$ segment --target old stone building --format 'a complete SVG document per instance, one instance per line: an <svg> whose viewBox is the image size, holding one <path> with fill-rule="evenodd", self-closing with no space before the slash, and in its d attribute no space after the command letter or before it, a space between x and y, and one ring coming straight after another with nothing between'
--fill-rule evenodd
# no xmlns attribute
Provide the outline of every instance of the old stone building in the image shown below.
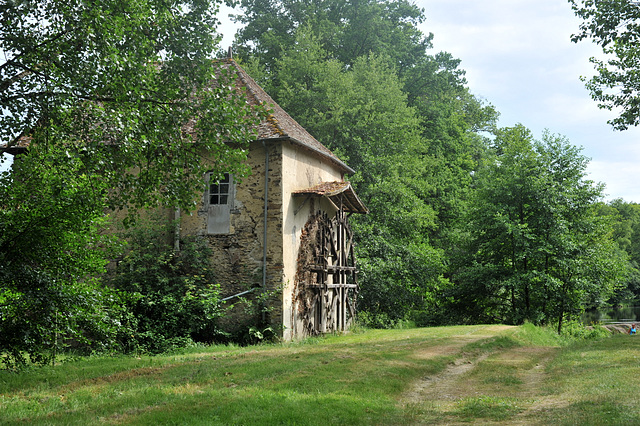
<svg viewBox="0 0 640 426"><path fill-rule="evenodd" d="M368 213L344 175L354 171L313 137L272 100L266 92L232 59L225 61L238 74L238 85L245 89L249 103L265 105L272 112L259 127L258 139L250 144L247 161L253 173L239 182L227 174L222 181L208 181L198 211L181 217L181 233L200 236L207 239L214 253L214 263L218 279L223 289L223 296L231 298L250 290L252 294L267 290L278 295L270 299L271 309L268 320L286 341L315 334L346 329L354 316L357 289L356 268L352 245L352 234L346 217L352 213Z"/></svg>
<svg viewBox="0 0 640 426"><path fill-rule="evenodd" d="M258 128L258 138L249 145L247 161L253 173L239 182L230 174L220 181L212 181L207 175L205 187L196 212L179 214L179 235L190 235L205 238L213 252L213 261L218 282L222 285L223 296L233 303L239 295L251 298L263 292L270 295L267 322L285 341L322 333L347 329L355 314L355 298L358 291L352 234L347 219L350 214L369 212L344 176L354 171L319 142L286 113L233 59L226 59L223 64L237 75L237 87L246 93L247 101L253 105L264 105L271 112ZM222 327L234 333L242 324L241 312L234 312ZM28 149L28 138L22 138L20 144L2 151L17 155ZM167 215L173 219L175 212L167 210Z"/></svg>

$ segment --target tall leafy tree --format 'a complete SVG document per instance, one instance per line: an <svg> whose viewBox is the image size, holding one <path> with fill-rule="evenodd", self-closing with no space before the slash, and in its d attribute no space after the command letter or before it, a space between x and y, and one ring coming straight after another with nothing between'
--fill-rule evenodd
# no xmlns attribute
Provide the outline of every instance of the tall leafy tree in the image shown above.
<svg viewBox="0 0 640 426"><path fill-rule="evenodd" d="M616 199L606 204L602 203L599 207L598 214L606 217L613 222L613 238L621 250L625 252L629 260L629 267L630 273L625 281L625 285L620 287L609 301L610 305L623 305L623 304L635 306L640 298L640 205L620 199Z"/></svg>
<svg viewBox="0 0 640 426"><path fill-rule="evenodd" d="M110 181L111 201L114 205L147 205L161 199L171 204L187 206L201 177L200 155L210 155L222 171L241 171L242 150L231 150L225 142L245 143L250 136L247 125L253 122L243 100L232 89L233 78L211 62L217 40L215 32L217 0L181 0L177 2L113 0L102 1L10 0L0 10L0 36L3 61L0 65L0 140L10 147L26 136L35 137L30 143L66 144L70 151L85 154L85 167L100 171L103 178ZM46 130L34 133L38 127Z"/></svg>
<svg viewBox="0 0 640 426"><path fill-rule="evenodd" d="M442 270L442 254L430 247L428 234L434 225L435 213L423 200L429 188L423 179L429 160L421 150L420 124L414 108L409 106L400 80L386 58L371 54L360 58L347 68L337 59L327 60L319 39L305 26L298 29L295 41L275 63L282 84L272 88L272 93L286 109L297 111L297 116L313 134L343 156L358 171L352 178L360 196L369 207L372 213L364 217L352 218L358 240L357 248L361 266L362 288L360 295L360 308L368 311L383 323L404 317L411 308L421 307L425 297L437 283Z"/></svg>
<svg viewBox="0 0 640 426"><path fill-rule="evenodd" d="M424 60L424 51L431 46L432 34L425 36L416 26L425 20L423 11L410 1L404 0L323 0L319 1L297 0L243 0L239 3L244 12L235 17L236 21L245 25L239 31L236 38L241 55L258 57L261 64L270 69L295 36L296 29L303 25L310 25L331 58L350 65L358 58L373 53L387 53L401 69L409 69Z"/></svg>
<svg viewBox="0 0 640 426"><path fill-rule="evenodd" d="M29 362L47 362L54 357L57 349L72 339L92 350L101 350L114 347L123 314L118 294L101 286L94 278L104 271L109 248L113 246L113 239L101 232L108 224L104 211L107 186L98 176L84 172L81 159L69 155L64 146L32 146L30 155L13 164L13 173L5 172L0 174L0 350L4 355L1 361L8 367L16 367ZM91 334L95 339L85 340Z"/></svg>
<svg viewBox="0 0 640 426"><path fill-rule="evenodd" d="M311 126L309 120L317 109L303 97L280 99L280 86L312 86L315 76L301 67L296 75L282 73L277 64L289 46L306 42L299 40L300 30L304 31L322 51L308 50L313 59L297 58L307 62L322 59L334 62L333 72L341 67L349 68L362 56L373 54L387 61L401 81L407 104L415 109L424 141L422 151L439 161L429 167L432 174L429 180L440 182L430 195L429 202L437 213L439 222L435 236L446 248L450 230L464 209L469 178L483 153L486 142L477 131L492 131L498 116L492 106L473 96L465 86L464 71L458 68L461 62L445 52L430 55L432 34L425 35L417 26L425 20L424 11L406 0L356 0L344 2L329 0L319 2L246 0L241 3L244 13L235 19L247 25L236 36L241 56L259 63L265 86L279 103L286 105L289 112L305 126ZM358 150L358 140L350 142Z"/></svg>
<svg viewBox="0 0 640 426"><path fill-rule="evenodd" d="M596 214L596 203L602 195L602 187L585 178L587 159L563 138L545 133L541 141L535 141L527 129L519 125L513 128L501 129L495 141L496 158L478 173L478 189L469 218L471 240L470 251L471 257L460 271L457 294L460 311L470 306L474 314L486 320L520 323L525 320L541 323L556 321L560 331L565 318L606 300L625 272L625 261L612 239L610 226Z"/></svg>
<svg viewBox="0 0 640 426"><path fill-rule="evenodd" d="M640 72L640 64L638 60L640 52L640 6L636 1L624 0L595 1L591 0L570 0L574 13L583 20L578 33L572 36L572 41L577 42L586 38L601 46L608 59L604 60L594 58L590 59L598 73L586 83L593 99L598 102L599 107L610 110L620 110L619 116L609 121L615 129L624 130L631 126L637 126L640 122Z"/></svg>
<svg viewBox="0 0 640 426"><path fill-rule="evenodd" d="M101 309L110 300L90 277L105 267L106 251L100 231L105 225L104 211L117 208L137 208L163 205L191 208L205 170L246 173L242 161L246 154L242 148L252 137L251 128L258 118L233 86L235 79L220 63L211 62L216 48L217 0L136 0L72 1L52 0L9 0L0 5L0 48L3 60L0 64L0 150L12 152L27 145L29 149L14 161L13 173L0 178L0 350L37 354L52 346L52 335L59 335L61 342L99 324L103 316L89 308ZM211 161L207 166L201 161L204 156Z"/></svg>
<svg viewBox="0 0 640 426"><path fill-rule="evenodd" d="M465 86L464 71L458 69L459 61L444 53L429 56L432 34L425 35L417 26L426 19L422 10L407 1L356 0L344 2L329 0L317 2L248 0L241 3L244 14L236 18L247 25L237 35L239 53L276 101L313 134L347 160L358 172L352 179L359 193L371 206L372 214L354 220L362 238L358 248L364 278L361 295L370 302L366 307L399 319L415 308L421 309L432 301L433 290L442 284L447 261L445 256L457 234L454 230L466 205L472 174L484 152L485 140L475 132L491 128L497 116L493 108L471 95Z"/></svg>
<svg viewBox="0 0 640 426"><path fill-rule="evenodd" d="M640 205L632 202L626 202L621 199L614 199L606 205L618 215L618 219L615 223L614 230L614 239L618 242L619 246L629 254L630 261L640 266Z"/></svg>

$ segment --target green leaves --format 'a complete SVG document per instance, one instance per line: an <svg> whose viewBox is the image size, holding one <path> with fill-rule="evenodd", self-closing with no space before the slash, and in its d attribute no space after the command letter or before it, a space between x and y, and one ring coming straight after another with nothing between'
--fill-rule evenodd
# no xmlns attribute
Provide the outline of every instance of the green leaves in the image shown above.
<svg viewBox="0 0 640 426"><path fill-rule="evenodd" d="M10 2L0 13L2 47L6 60L0 67L0 100L3 110L0 120L0 140L11 145L22 135L39 136L31 140L31 146L40 143L66 144L72 155L88 154L97 157L95 163L85 158L88 167L101 171L104 178L110 181L110 206L142 207L161 204L189 208L205 167L200 165L202 156L209 157L221 172L247 173L240 164L244 158L243 150L228 149L227 142L243 148L254 136L251 129L258 119L243 97L234 91L235 76L221 62L213 63L211 58L216 46L215 33L217 2L213 0L184 0L169 3L150 0L132 2L120 0L89 2L49 0ZM36 128L47 129L37 134Z"/></svg>
<svg viewBox="0 0 640 426"><path fill-rule="evenodd" d="M115 347L115 336L120 326L121 308L119 295L103 287L91 277L103 273L107 262L105 258L112 247L113 238L100 232L108 224L103 209L107 188L95 175L88 174L79 158L70 155L66 147L53 145L37 145L13 164L13 173L0 177L0 300L0 350L8 355L4 360L6 367L15 368L27 362L48 362L73 339L78 346L88 350L106 350Z"/></svg>
<svg viewBox="0 0 640 426"><path fill-rule="evenodd" d="M371 213L364 217L352 217L358 241L357 252L363 271L359 307L393 321L404 318L412 309L425 309L433 305L435 292L445 281L447 253L458 250L453 240L459 237L456 227L466 207L474 172L485 151L485 139L473 133L478 130L491 130L498 114L492 108L471 95L465 86L464 71L458 68L460 61L445 52L429 56L432 35L423 33L417 26L425 20L424 11L408 1L352 0L347 1L245 0L241 2L243 13L236 20L247 25L238 32L239 53L257 72L252 71L275 100L312 134L357 171L350 179Z"/></svg>
<svg viewBox="0 0 640 426"><path fill-rule="evenodd" d="M130 242L124 255L118 259L118 266L106 275L105 279L109 285L131 296L126 301L127 312L131 315L131 332L127 335L121 335L124 350L157 353L193 342L210 343L223 334L217 327L217 322L224 313L220 299L220 286L216 284L210 259L211 251L205 240L189 238L182 241L180 252L175 252L166 239L166 235L171 234L171 229L160 219L144 220L125 233L126 239Z"/></svg>
<svg viewBox="0 0 640 426"><path fill-rule="evenodd" d="M241 56L255 56L267 68L272 69L287 47L291 46L297 30L307 25L311 27L315 36L328 53L327 59L335 59L342 63L352 65L357 58L373 53L388 55L393 62L409 69L422 59L425 50L431 46L431 35L425 36L416 26L425 19L420 9L409 1L351 0L347 1L339 0L306 1L292 0L273 1L261 0L242 0L240 4L244 13L236 17L237 21L245 25L239 31L237 38L240 45L239 49Z"/></svg>
<svg viewBox="0 0 640 426"><path fill-rule="evenodd" d="M471 242L470 251L473 266L463 268L460 278L465 287L457 290L462 293L468 291L484 300L485 309L491 309L500 321L515 322L526 320L537 322L548 322L555 318L561 323L566 314L575 314L586 307L605 301L626 271L623 261L610 238L610 228L595 215L595 207L602 193L602 186L585 179L586 159L563 138L545 133L541 141L535 141L528 130L520 126L499 130L494 144L497 156L478 172L478 189L469 218ZM477 289L481 281L491 281L491 288L479 293ZM467 298L459 295L461 301Z"/></svg>
<svg viewBox="0 0 640 426"><path fill-rule="evenodd" d="M103 272L113 244L105 211L127 208L130 220L140 208L165 207L191 209L201 193L204 171L229 172L240 177L248 172L244 164L247 143L255 138L254 125L260 121L259 114L235 88L236 76L224 62L211 60L217 41L215 31L218 0L139 0L71 1L51 0L9 0L0 9L0 48L4 59L0 66L0 141L9 151L19 142L28 144L28 151L15 159L12 173L0 176L0 293L7 303L0 311L0 347L17 355L23 351L36 355L52 349L51 332L64 341L84 337L83 330L97 333L91 344L113 341L113 330L101 332L98 318L124 317L119 299L90 278ZM75 319L51 327L54 315ZM10 340L21 334L32 336L29 341ZM25 322L18 315L28 311Z"/></svg>
<svg viewBox="0 0 640 426"><path fill-rule="evenodd" d="M583 20L577 34L572 35L572 41L576 42L588 39L601 46L608 59L604 61L594 58L590 58L597 73L585 84L590 91L593 99L598 102L600 108L621 110L619 116L608 122L617 130L624 130L631 126L637 126L640 122L640 94L638 90L640 78L640 6L636 3L626 0L601 1L597 2L589 0L570 0L575 14Z"/></svg>

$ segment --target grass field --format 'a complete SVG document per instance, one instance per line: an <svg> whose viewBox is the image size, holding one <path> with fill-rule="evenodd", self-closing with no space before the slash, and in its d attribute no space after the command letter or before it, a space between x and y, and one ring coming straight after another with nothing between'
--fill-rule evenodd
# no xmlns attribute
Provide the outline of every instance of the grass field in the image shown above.
<svg viewBox="0 0 640 426"><path fill-rule="evenodd" d="M0 371L0 424L243 424L339 425L346 424L590 424L640 424L640 337L620 335L594 341L566 343L549 331L527 325L520 327L494 326L465 326L396 330L375 330L290 344L249 347L216 347L195 349L171 356L88 358L19 373Z"/></svg>

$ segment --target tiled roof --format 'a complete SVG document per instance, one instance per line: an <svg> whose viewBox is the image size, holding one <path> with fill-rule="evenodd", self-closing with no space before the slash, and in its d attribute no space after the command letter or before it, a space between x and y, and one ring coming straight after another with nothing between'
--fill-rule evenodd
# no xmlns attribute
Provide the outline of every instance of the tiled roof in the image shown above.
<svg viewBox="0 0 640 426"><path fill-rule="evenodd" d="M323 182L310 188L293 191L293 195L312 195L323 196L327 198L339 208L342 204L343 209L348 212L361 213L365 214L369 212L367 208L359 198L348 181L337 181L333 182Z"/></svg>
<svg viewBox="0 0 640 426"><path fill-rule="evenodd" d="M258 133L258 138L263 140L276 139L287 139L294 143L303 147L331 161L347 173L352 173L355 171L342 161L332 152L317 140L289 115L232 59L224 60L236 69L241 80L242 86L246 88L250 103L263 105L271 111L266 120L259 126Z"/></svg>

